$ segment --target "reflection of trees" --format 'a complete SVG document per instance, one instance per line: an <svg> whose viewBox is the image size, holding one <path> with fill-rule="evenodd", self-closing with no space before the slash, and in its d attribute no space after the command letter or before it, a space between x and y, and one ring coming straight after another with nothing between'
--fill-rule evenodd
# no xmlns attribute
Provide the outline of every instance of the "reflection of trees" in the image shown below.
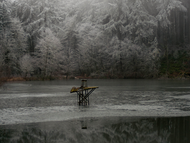
<svg viewBox="0 0 190 143"><path fill-rule="evenodd" d="M185 117L183 118L166 118L148 119L144 119L137 122L130 122L132 123L125 122L114 124L105 128L100 133L104 139L105 138L106 138L108 142L116 142L120 143L124 142L131 143L190 143L190 117Z"/></svg>
<svg viewBox="0 0 190 143"><path fill-rule="evenodd" d="M154 119L149 119L147 120L141 120L137 122L127 123L129 122L123 122L118 124L114 124L109 127L105 128L102 133L103 137L105 137L111 142L116 142L121 143L125 142L130 143L153 143L153 142L157 143L158 135L157 137L156 120ZM166 135L168 134L166 131Z"/></svg>
<svg viewBox="0 0 190 143"><path fill-rule="evenodd" d="M24 129L21 134L20 138L17 140L15 140L15 143L57 143L59 139L63 138L65 136L60 136L60 133L62 133L55 130L53 131L44 131L37 128L28 129L30 128L27 129Z"/></svg>
<svg viewBox="0 0 190 143"><path fill-rule="evenodd" d="M13 130L7 129L9 130L5 129L0 129L0 143L5 143L10 142L13 132Z"/></svg>
<svg viewBox="0 0 190 143"><path fill-rule="evenodd" d="M171 132L170 133L168 138L168 142L170 141L172 143L190 143L190 117L183 117L179 118L158 118L157 121L158 132L160 143L164 137L166 137L164 133L167 131Z"/></svg>
<svg viewBox="0 0 190 143"><path fill-rule="evenodd" d="M99 142L108 143L125 143L123 142L130 143L190 143L190 117L183 118L154 118L144 119L132 122L128 122L123 120L120 120L109 123L109 118L106 124L98 124L102 122L96 122L98 123L92 126L91 127L91 123L95 123L91 120L87 120L89 128L87 130L83 130L76 124L80 124L79 120L73 124L73 123L66 122L66 124L61 122L52 128L51 126L45 129L41 129L41 124L35 128L36 127L27 127L20 132L11 130L0 130L0 143L60 143L101 143Z"/></svg>

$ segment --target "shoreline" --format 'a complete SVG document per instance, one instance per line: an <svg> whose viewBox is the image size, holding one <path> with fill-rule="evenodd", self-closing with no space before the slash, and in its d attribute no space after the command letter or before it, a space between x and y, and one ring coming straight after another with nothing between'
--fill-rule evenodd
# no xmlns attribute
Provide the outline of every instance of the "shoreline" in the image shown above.
<svg viewBox="0 0 190 143"><path fill-rule="evenodd" d="M7 123L2 123L1 122L0 127L13 126L27 125L42 124L57 123L64 122L81 121L85 120L86 122L86 120L91 121L102 120L106 120L125 119L125 120L128 119L132 119L131 122L135 121L133 120L148 119L155 119L162 118L160 119L171 118L190 118L190 115L182 115L182 114L180 115L149 115L148 116L142 115L111 115L95 116L85 116L75 117L67 119L53 120L36 121L21 122Z"/></svg>
<svg viewBox="0 0 190 143"><path fill-rule="evenodd" d="M99 77L83 76L68 76L70 77L63 76L59 76L43 77L30 77L24 78L26 77L17 76L19 77L12 77L8 78L4 77L5 78L0 78L0 86L5 82L21 81L43 81L58 80L63 80L76 79L80 79L78 80L83 79L146 79L167 80L189 80L190 78L188 77L179 77L169 78L165 76L163 76L155 78L113 78L103 77Z"/></svg>
<svg viewBox="0 0 190 143"><path fill-rule="evenodd" d="M46 112L44 112L44 109L37 108L33 108L29 107L31 108L25 108L24 112L22 108L15 109L11 108L5 109L0 110L1 115L2 114L0 126L6 125L27 124L33 123L50 122L70 121L71 120L79 120L83 118L87 118L91 119L96 118L111 118L115 117L126 118L166 118L171 117L169 118L176 117L190 117L190 113L188 111L174 110L165 109L164 111L160 109L149 109L137 110L137 109L133 107L128 109L119 109L113 110L115 109L107 110L91 110L87 111L79 110L72 110L68 111L64 110L64 107L56 107L52 109L46 109ZM10 113L12 112L12 114L7 114L7 112Z"/></svg>

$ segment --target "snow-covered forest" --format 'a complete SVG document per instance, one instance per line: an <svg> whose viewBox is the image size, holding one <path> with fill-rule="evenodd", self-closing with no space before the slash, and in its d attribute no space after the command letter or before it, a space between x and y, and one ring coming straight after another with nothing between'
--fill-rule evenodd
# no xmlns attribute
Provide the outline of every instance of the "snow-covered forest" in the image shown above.
<svg viewBox="0 0 190 143"><path fill-rule="evenodd" d="M81 76L88 76L96 78L152 78L162 76L183 76L190 73L190 1L188 0L16 0L12 1L8 0L0 0L0 77L21 76L25 78L34 77L47 77L64 76L68 77Z"/></svg>

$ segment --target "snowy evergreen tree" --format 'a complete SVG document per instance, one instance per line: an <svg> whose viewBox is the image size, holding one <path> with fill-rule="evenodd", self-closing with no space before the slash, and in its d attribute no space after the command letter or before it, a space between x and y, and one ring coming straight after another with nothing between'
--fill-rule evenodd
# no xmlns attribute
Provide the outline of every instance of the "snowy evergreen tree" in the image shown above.
<svg viewBox="0 0 190 143"><path fill-rule="evenodd" d="M19 62L22 75L22 76L26 78L27 77L31 76L31 75L34 71L33 65L33 61L32 57L28 54L25 54L22 58L21 57Z"/></svg>
<svg viewBox="0 0 190 143"><path fill-rule="evenodd" d="M58 70L59 66L59 64L62 60L63 59L61 53L61 46L62 46L58 38L57 39L49 28L46 28L44 32L42 33L41 34L41 38L40 38L38 43L36 47L35 46L35 51L34 53L35 57L34 62L35 68L39 68L41 72L41 75L44 76L44 77L53 75Z"/></svg>
<svg viewBox="0 0 190 143"><path fill-rule="evenodd" d="M1 3L0 1L0 32L1 30L0 39L0 43L1 47L2 57L1 59L3 60L2 64L4 69L5 69L5 73L3 73L7 76L9 76L14 73L19 74L19 65L18 63L19 59L22 55L26 47L25 33L24 32L20 23L20 21L11 18L10 14L10 10L6 1L2 1Z"/></svg>
<svg viewBox="0 0 190 143"><path fill-rule="evenodd" d="M27 0L29 1L23 0L19 0L15 2L13 8L14 6L13 14L11 14L15 17L18 17L22 23L25 31L28 35L28 39L30 50L32 53L34 50L34 48L37 43L37 38L39 38L40 34L47 28L49 28L54 31L58 30L58 24L61 19L62 21L62 17L60 17L61 12L60 11L58 6L59 0L35 0Z"/></svg>
<svg viewBox="0 0 190 143"><path fill-rule="evenodd" d="M56 72L59 67L59 72L67 76L79 74L84 75L106 75L114 77L120 75L123 77L144 77L149 75L151 77L155 76L158 72L159 67L157 63L160 57L162 46L168 51L168 45L172 36L171 30L176 28L178 23L175 18L175 26L172 22L171 13L177 10L186 12L186 9L179 0L91 0L40 0L17 0L10 6L5 0L1 0L0 19L0 29L1 43L0 47L3 54L0 55L1 65L6 65L10 71L19 71L19 67L24 71L26 63L21 63L20 58L26 59L29 57L22 55L34 52L35 62L39 61L39 64L36 64L35 71L39 68L44 76L48 76ZM55 59L55 55L62 53L60 60ZM56 49L52 44L56 44L53 39L59 43ZM52 68L55 63L55 70ZM16 18L12 20L11 16ZM29 50L26 49L28 44ZM26 38L27 36L27 46L26 43Z"/></svg>
<svg viewBox="0 0 190 143"><path fill-rule="evenodd" d="M172 11L173 10L177 8L178 9L181 11L185 11L187 10L182 4L180 0L160 0L158 1L154 0L157 6L158 13L156 17L161 24L162 27L167 27L170 23L169 17Z"/></svg>

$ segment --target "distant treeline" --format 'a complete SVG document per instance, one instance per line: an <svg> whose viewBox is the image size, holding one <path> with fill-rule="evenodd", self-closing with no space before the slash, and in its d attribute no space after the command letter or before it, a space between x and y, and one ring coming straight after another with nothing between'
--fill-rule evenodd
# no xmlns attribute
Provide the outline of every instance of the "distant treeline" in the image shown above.
<svg viewBox="0 0 190 143"><path fill-rule="evenodd" d="M43 79L57 77L66 77L83 76L95 78L138 78L179 77L188 77L190 73L190 1L188 0L96 0L26 0L17 0L13 2L9 0L0 0L0 78L21 77L28 79Z"/></svg>

